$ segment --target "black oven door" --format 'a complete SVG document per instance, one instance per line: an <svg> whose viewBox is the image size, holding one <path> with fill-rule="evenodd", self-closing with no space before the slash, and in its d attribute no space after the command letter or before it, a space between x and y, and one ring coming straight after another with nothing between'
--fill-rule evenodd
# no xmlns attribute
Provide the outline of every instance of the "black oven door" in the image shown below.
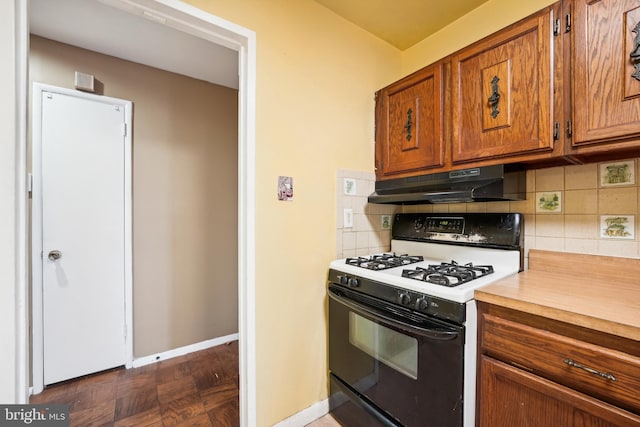
<svg viewBox="0 0 640 427"><path fill-rule="evenodd" d="M463 421L463 381L464 327L410 312L402 308L330 283L329 290L329 361L331 394L329 402L332 414L346 425L353 426L362 425L460 427ZM345 420L344 416L361 420Z"/></svg>

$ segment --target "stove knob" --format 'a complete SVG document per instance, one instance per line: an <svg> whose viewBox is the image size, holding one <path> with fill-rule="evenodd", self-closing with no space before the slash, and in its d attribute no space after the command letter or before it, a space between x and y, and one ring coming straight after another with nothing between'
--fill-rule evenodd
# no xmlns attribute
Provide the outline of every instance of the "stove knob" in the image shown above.
<svg viewBox="0 0 640 427"><path fill-rule="evenodd" d="M339 284L343 285L347 285L348 283L348 278L345 274L345 276L340 275L337 277Z"/></svg>
<svg viewBox="0 0 640 427"><path fill-rule="evenodd" d="M349 278L347 284L350 287L358 287L359 285L359 283L357 279L353 277L351 278Z"/></svg>
<svg viewBox="0 0 640 427"><path fill-rule="evenodd" d="M419 298L418 298L415 303L415 308L418 310L423 311L427 311L427 310L429 306L429 302L427 298L423 297Z"/></svg>
<svg viewBox="0 0 640 427"><path fill-rule="evenodd" d="M405 305L409 305L411 301L411 298L409 294L401 292L401 293L398 294L398 300L400 304Z"/></svg>

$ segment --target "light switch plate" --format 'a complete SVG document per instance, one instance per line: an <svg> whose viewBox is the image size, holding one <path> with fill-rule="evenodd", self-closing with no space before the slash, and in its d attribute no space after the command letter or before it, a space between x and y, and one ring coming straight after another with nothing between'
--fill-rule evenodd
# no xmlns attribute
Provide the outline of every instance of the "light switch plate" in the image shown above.
<svg viewBox="0 0 640 427"><path fill-rule="evenodd" d="M345 208L343 212L343 227L346 228L352 228L353 226L353 210L348 208Z"/></svg>
<svg viewBox="0 0 640 427"><path fill-rule="evenodd" d="M280 201L293 201L293 178L288 176L278 176L278 191L277 196Z"/></svg>

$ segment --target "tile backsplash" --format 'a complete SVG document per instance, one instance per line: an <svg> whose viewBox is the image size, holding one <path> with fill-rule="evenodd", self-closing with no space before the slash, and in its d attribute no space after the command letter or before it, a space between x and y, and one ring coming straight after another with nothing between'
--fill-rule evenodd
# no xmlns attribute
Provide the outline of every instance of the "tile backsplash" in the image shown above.
<svg viewBox="0 0 640 427"><path fill-rule="evenodd" d="M367 203L367 197L374 191L375 179L374 173L357 171L339 170L337 174L336 188L337 198L337 234L336 238L337 244L337 258L341 258L382 252L390 250L391 228L383 228L383 219L401 211L401 206L391 205L371 204ZM351 226L345 223L345 209L352 217Z"/></svg>
<svg viewBox="0 0 640 427"><path fill-rule="evenodd" d="M374 189L375 177L373 173L348 171L342 170L338 172L337 201L337 258L374 253L389 250L391 233L381 228L381 222L384 215L392 215L397 212L523 212L525 219L525 250L537 249L634 258L640 258L640 201L640 186L635 176L640 158L623 161L632 169L631 181L609 185L602 175L609 165L623 162L565 166L527 171L527 201L411 205L405 206L368 204L367 197ZM353 228L343 228L343 209L353 209ZM344 195L344 178L356 180L356 194ZM613 224L624 229L607 230L607 224Z"/></svg>

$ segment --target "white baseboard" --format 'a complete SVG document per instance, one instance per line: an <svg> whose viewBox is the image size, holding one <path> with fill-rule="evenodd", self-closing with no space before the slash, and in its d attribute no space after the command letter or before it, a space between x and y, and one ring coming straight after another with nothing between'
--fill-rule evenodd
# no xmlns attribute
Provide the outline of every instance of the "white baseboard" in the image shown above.
<svg viewBox="0 0 640 427"><path fill-rule="evenodd" d="M132 367L135 368L143 366L183 355L197 351L203 350L211 347L226 343L231 341L238 340L238 333L232 334L212 339L170 350L164 352L138 358L134 359L132 362Z"/></svg>
<svg viewBox="0 0 640 427"><path fill-rule="evenodd" d="M274 427L302 427L320 418L329 412L329 408L328 399L324 399L284 420L274 425Z"/></svg>

